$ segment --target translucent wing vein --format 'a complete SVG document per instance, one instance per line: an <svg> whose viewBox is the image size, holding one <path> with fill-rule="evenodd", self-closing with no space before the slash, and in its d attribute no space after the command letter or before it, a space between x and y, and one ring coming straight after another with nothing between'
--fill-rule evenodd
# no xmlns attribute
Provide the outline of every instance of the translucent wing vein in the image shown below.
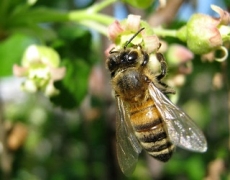
<svg viewBox="0 0 230 180"><path fill-rule="evenodd" d="M135 168L138 160L138 156L142 149L135 135L134 134L126 108L123 101L118 97L117 98L117 107L118 105L117 111L118 109L117 116L116 128L117 144L117 150L118 162L121 169L125 175L131 175Z"/></svg>
<svg viewBox="0 0 230 180"><path fill-rule="evenodd" d="M207 143L205 138L202 132L191 119L188 115L179 108L172 103L166 96L151 83L149 86L149 92L155 103L157 108L162 116L167 127L168 133L171 141L176 145L183 148L194 151L201 152L205 152L207 149Z"/></svg>

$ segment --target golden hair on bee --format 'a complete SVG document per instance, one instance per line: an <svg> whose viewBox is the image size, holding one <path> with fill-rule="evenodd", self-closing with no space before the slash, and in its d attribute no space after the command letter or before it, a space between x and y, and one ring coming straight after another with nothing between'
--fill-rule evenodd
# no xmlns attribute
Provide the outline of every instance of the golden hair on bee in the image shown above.
<svg viewBox="0 0 230 180"><path fill-rule="evenodd" d="M136 165L138 156L143 148L150 155L160 161L167 162L171 157L176 145L193 151L204 152L207 148L207 144L205 138L202 133L189 116L170 101L165 95L166 94L174 93L174 91L165 84L162 80L165 76L167 71L167 65L162 54L157 52L155 55L160 64L161 68L160 73L154 73L150 66L148 66L150 55L144 50L140 44L134 45L131 44L132 40L145 28L141 28L138 32L133 35L125 44L123 48L119 50L112 49L106 62L107 67L111 74L111 84L115 94L117 106L117 124L116 128L117 144L117 153L118 161L122 171L127 175L131 174L134 170Z"/></svg>

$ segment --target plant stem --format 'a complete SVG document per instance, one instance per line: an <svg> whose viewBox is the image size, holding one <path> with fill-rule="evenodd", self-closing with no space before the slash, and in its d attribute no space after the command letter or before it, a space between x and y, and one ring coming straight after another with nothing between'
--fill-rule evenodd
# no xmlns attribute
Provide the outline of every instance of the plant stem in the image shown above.
<svg viewBox="0 0 230 180"><path fill-rule="evenodd" d="M91 13L95 13L100 11L111 4L117 1L115 0L104 0L100 2L95 4L92 6L88 8L87 7L87 11Z"/></svg>
<svg viewBox="0 0 230 180"><path fill-rule="evenodd" d="M68 13L68 17L70 21L79 21L79 23L80 23L98 31L103 34L106 35L106 31L104 27L103 29L103 26L98 24L99 23L101 23L107 26L113 22L114 20L115 19L111 17L106 15L97 13L98 12L116 1L117 0L104 0L84 10L78 11L73 11Z"/></svg>
<svg viewBox="0 0 230 180"><path fill-rule="evenodd" d="M71 11L67 13L59 12L54 10L50 10L46 8L42 8L33 11L29 11L24 13L18 14L14 16L10 17L11 26L14 27L27 26L31 25L31 23L35 24L44 23L51 22L49 23L60 22L66 22L70 21L82 24L93 29L97 30L101 33L105 35L106 29L105 31L105 27L109 25L115 20L113 17L92 11L87 9L81 10L77 10ZM110 0L110 2L114 1L115 0ZM99 10L99 8L96 9Z"/></svg>
<svg viewBox="0 0 230 180"><path fill-rule="evenodd" d="M176 39L177 35L177 30L168 30L161 28L154 28L153 30L156 35L163 37L167 36L171 37L175 37Z"/></svg>
<svg viewBox="0 0 230 180"><path fill-rule="evenodd" d="M80 21L79 23L87 27L97 31L102 34L106 36L108 36L107 30L106 26L104 26L100 24L93 21L90 21L86 20L84 21Z"/></svg>
<svg viewBox="0 0 230 180"><path fill-rule="evenodd" d="M88 20L92 20L96 22L101 23L107 26L107 25L111 24L114 20L115 19L111 17L103 14L96 13L92 13L85 10L83 11L75 11L68 13L68 19L71 21L76 21L78 22Z"/></svg>

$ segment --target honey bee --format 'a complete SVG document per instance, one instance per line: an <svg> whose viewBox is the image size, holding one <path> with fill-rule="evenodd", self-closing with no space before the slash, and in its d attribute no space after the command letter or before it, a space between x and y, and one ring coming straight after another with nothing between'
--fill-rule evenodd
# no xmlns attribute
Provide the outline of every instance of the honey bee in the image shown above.
<svg viewBox="0 0 230 180"><path fill-rule="evenodd" d="M149 54L143 49L141 45L135 45L131 44L132 41L144 28L135 33L132 37L124 46L122 49L118 50L111 49L110 54L106 61L107 67L111 74L111 81L112 87L115 93L117 108L116 136L117 138L117 155L119 165L124 174L129 175L134 171L140 153L142 149L148 152L151 156L160 161L164 162L168 161L171 157L175 148L175 145L192 151L201 152L205 152L207 149L207 142L202 132L195 124L188 115L170 101L165 95L174 93L174 91L161 81L165 77L167 70L167 66L162 54L157 52L156 57L160 63L161 71L159 74L154 73L148 65L149 61Z"/></svg>

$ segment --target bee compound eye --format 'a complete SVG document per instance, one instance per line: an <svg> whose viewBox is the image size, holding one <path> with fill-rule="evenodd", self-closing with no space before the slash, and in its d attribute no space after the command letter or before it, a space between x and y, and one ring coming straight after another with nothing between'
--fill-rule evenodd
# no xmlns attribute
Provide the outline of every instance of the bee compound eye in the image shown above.
<svg viewBox="0 0 230 180"><path fill-rule="evenodd" d="M128 60L127 58L128 62L135 62L138 57L138 53L135 51L131 51L128 55Z"/></svg>

